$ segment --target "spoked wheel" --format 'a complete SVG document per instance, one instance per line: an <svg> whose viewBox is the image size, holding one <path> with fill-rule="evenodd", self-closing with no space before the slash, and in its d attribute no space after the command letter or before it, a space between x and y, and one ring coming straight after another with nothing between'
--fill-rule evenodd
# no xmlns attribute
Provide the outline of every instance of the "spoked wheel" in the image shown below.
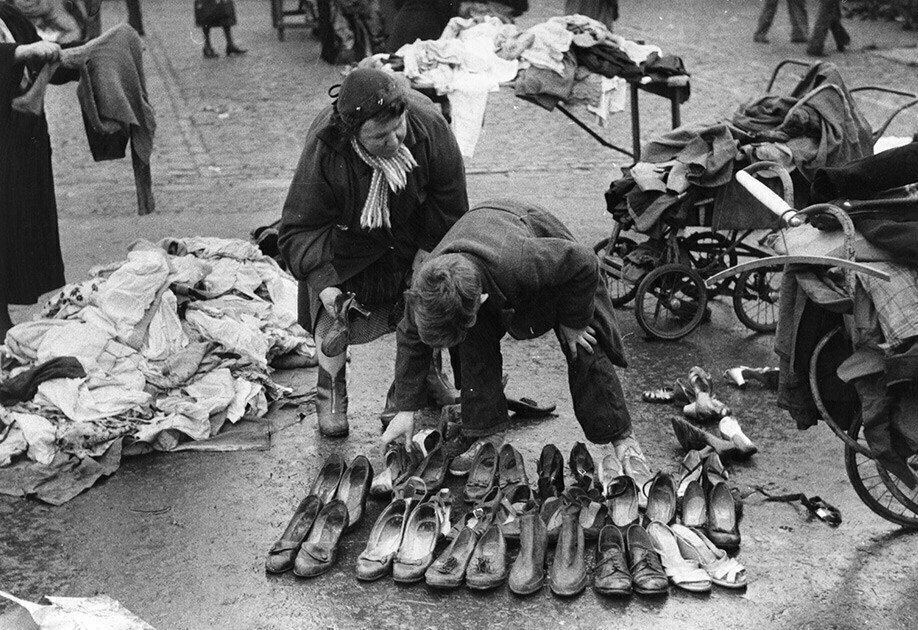
<svg viewBox="0 0 918 630"><path fill-rule="evenodd" d="M918 489L911 489L874 460L850 446L845 446L846 472L856 492L863 502L874 512L883 518L896 524L910 528L918 528ZM863 434L860 415L851 425L848 435L863 447L869 448ZM908 459L908 466L918 473L918 455L914 455Z"/></svg>
<svg viewBox="0 0 918 630"><path fill-rule="evenodd" d="M600 258L600 271L605 282L613 305L620 308L633 300L637 291L637 284L626 280L622 274L625 256L635 249L637 243L630 238L618 236L612 249L609 248L610 238L606 238L598 242L594 247L594 251Z"/></svg>
<svg viewBox="0 0 918 630"><path fill-rule="evenodd" d="M683 239L684 248L689 257L692 266L704 279L736 265L739 260L735 251L729 251L732 243L730 239L721 233L710 231L692 233ZM709 287L709 295L721 293L730 281L726 280L718 283L713 290Z"/></svg>
<svg viewBox="0 0 918 630"><path fill-rule="evenodd" d="M733 303L735 312L739 320L747 327L757 332L768 333L776 330L778 320L780 289L783 277L783 266L776 265L746 271L741 273L736 280L733 296Z"/></svg>
<svg viewBox="0 0 918 630"><path fill-rule="evenodd" d="M696 271L684 264L667 264L654 269L645 276L638 285L635 301L635 314L639 325L649 336L666 340L676 340L692 332L703 320L707 303L707 292L704 281Z"/></svg>

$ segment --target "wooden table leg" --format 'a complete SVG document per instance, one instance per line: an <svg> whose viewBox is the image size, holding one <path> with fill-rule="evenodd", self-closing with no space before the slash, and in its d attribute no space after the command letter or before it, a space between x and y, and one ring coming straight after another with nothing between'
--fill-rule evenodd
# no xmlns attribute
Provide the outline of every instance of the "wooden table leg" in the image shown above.
<svg viewBox="0 0 918 630"><path fill-rule="evenodd" d="M155 202L152 189L152 180L150 164L143 161L135 151L132 142L131 150L132 163L134 174L138 208L138 215L146 215L155 211Z"/></svg>
<svg viewBox="0 0 918 630"><path fill-rule="evenodd" d="M629 83L631 94L631 118L632 134L633 156L636 162L640 161L641 151L641 136L639 116L639 90L637 84L633 83Z"/></svg>

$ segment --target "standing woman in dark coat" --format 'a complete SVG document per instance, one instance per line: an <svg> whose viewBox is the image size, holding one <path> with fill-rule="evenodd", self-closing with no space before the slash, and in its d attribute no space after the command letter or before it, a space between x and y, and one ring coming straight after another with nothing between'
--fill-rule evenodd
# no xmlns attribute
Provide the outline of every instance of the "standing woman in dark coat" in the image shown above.
<svg viewBox="0 0 918 630"><path fill-rule="evenodd" d="M64 271L59 240L57 213L47 121L41 107L44 85L42 78L37 76L45 64L56 64L60 56L60 45L41 41L33 25L14 7L0 1L0 343L12 324L8 304L34 304L42 294L64 285Z"/></svg>
<svg viewBox="0 0 918 630"><path fill-rule="evenodd" d="M205 40L203 50L204 58L215 58L219 56L213 47L211 41L210 32L211 28L218 27L223 29L226 41L226 56L246 54L246 50L238 47L233 40L232 27L237 23L235 7L233 0L195 0L194 9L196 25L202 28Z"/></svg>

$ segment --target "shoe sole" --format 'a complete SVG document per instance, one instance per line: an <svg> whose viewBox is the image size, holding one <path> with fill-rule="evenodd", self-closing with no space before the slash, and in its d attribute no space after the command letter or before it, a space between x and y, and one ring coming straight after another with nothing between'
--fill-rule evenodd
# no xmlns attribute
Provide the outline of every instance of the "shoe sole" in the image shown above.
<svg viewBox="0 0 918 630"><path fill-rule="evenodd" d="M451 468L448 468L449 473L454 476L459 477L467 477L470 472L470 470L455 470Z"/></svg>
<svg viewBox="0 0 918 630"><path fill-rule="evenodd" d="M606 588L598 587L594 585L594 590L599 594L604 596L627 597L631 595L633 590L629 589L610 589Z"/></svg>
<svg viewBox="0 0 918 630"><path fill-rule="evenodd" d="M470 582L466 579L466 584L469 589L482 591L486 590L490 590L498 587L502 585L506 580L506 578L502 578L499 580L494 582L482 583L478 583Z"/></svg>
<svg viewBox="0 0 918 630"><path fill-rule="evenodd" d="M633 592L641 595L650 596L654 596L667 594L669 590L668 587L660 589L645 589L636 587L633 587Z"/></svg>
<svg viewBox="0 0 918 630"><path fill-rule="evenodd" d="M332 568L333 564L332 563L325 566L321 571L303 575L305 574L298 573L294 567L293 571L292 571L295 576L306 579L317 577L326 573Z"/></svg>
<svg viewBox="0 0 918 630"><path fill-rule="evenodd" d="M584 591L587 585L587 577L584 576L581 583L580 581L575 588L570 590L557 588L553 585L550 586L551 591L556 595L563 597L572 597L578 595Z"/></svg>
<svg viewBox="0 0 918 630"><path fill-rule="evenodd" d="M444 590L452 590L456 589L460 587L462 583L461 577L458 581L443 582L439 582L435 580L426 579L425 575L425 580L427 585L433 588Z"/></svg>
<svg viewBox="0 0 918 630"><path fill-rule="evenodd" d="M516 595L522 596L526 596L534 594L540 591L544 586L545 581L544 576L537 584L527 589L517 589L512 586L508 586L509 590Z"/></svg>
<svg viewBox="0 0 918 630"><path fill-rule="evenodd" d="M320 433L323 437L330 438L338 438L347 437L349 434L349 429L342 432L331 432L325 431L320 429Z"/></svg>

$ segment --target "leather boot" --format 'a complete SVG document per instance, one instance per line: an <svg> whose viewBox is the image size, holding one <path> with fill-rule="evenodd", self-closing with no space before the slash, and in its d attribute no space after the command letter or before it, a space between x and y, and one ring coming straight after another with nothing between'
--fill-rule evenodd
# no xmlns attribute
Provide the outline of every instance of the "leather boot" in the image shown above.
<svg viewBox="0 0 918 630"><path fill-rule="evenodd" d="M349 430L347 418L347 408L348 404L346 380L346 368L342 368L334 377L320 366L318 372L315 402L319 427L321 434L327 437L343 437L348 435Z"/></svg>
<svg viewBox="0 0 918 630"><path fill-rule="evenodd" d="M587 575L585 553L585 542L584 531L579 521L579 514L566 512L563 517L561 528L550 573L550 588L556 595L568 597L576 595L583 591L587 583Z"/></svg>
<svg viewBox="0 0 918 630"><path fill-rule="evenodd" d="M530 595L541 589L544 583L545 575L544 567L547 543L547 533L546 528L537 511L521 515L520 520L520 551L512 567L509 577L509 587L512 592L518 595Z"/></svg>

